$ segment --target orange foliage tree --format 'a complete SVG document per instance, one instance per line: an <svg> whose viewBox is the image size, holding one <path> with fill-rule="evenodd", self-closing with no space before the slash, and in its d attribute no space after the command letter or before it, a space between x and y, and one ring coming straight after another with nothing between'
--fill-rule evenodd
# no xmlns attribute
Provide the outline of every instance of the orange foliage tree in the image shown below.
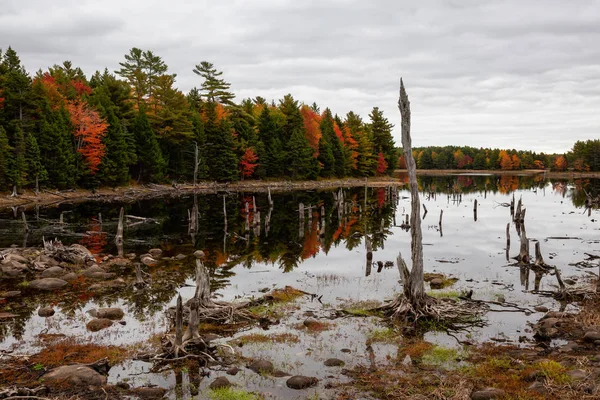
<svg viewBox="0 0 600 400"><path fill-rule="evenodd" d="M252 147L247 148L240 161L240 171L243 178L248 178L252 176L254 172L258 165L257 160L258 162L258 157Z"/></svg>
<svg viewBox="0 0 600 400"><path fill-rule="evenodd" d="M515 169L519 169L521 163L519 157L518 158L517 154L513 154L511 158L512 164L512 168Z"/></svg>
<svg viewBox="0 0 600 400"><path fill-rule="evenodd" d="M499 156L501 169L504 170L512 170L513 168L512 158L510 156L507 151L503 150L501 150Z"/></svg>
<svg viewBox="0 0 600 400"><path fill-rule="evenodd" d="M319 142L322 136L322 133L320 127L320 123L321 119L320 115L313 111L309 106L303 105L300 110L302 116L305 129L305 135L314 151L313 157L317 157L318 155Z"/></svg>
<svg viewBox="0 0 600 400"><path fill-rule="evenodd" d="M75 128L74 135L77 139L77 151L82 154L91 174L95 174L100 164L105 153L105 146L102 142L102 139L106 133L109 124L94 110L86 103L82 101L68 102L68 109L72 123Z"/></svg>
<svg viewBox="0 0 600 400"><path fill-rule="evenodd" d="M355 171L358 167L358 158L359 154L358 150L359 146L357 141L353 137L349 127L345 126L343 129L343 138L342 142L344 146L347 150L350 158L349 163L351 169Z"/></svg>
<svg viewBox="0 0 600 400"><path fill-rule="evenodd" d="M407 167L405 159L403 155L399 157L398 164L398 168L401 169L407 169Z"/></svg>
<svg viewBox="0 0 600 400"><path fill-rule="evenodd" d="M563 171L565 170L567 166L567 162L565 157L562 154L555 159L554 165L554 169L558 171Z"/></svg>
<svg viewBox="0 0 600 400"><path fill-rule="evenodd" d="M537 169L545 169L545 167L542 161L540 160L535 160L534 163L534 167Z"/></svg>

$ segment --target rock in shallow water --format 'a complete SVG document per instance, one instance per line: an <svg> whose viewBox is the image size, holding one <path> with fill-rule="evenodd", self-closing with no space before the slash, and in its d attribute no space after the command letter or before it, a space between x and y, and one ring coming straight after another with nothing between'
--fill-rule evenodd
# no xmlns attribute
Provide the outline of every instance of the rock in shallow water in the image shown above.
<svg viewBox="0 0 600 400"><path fill-rule="evenodd" d="M324 363L325 366L332 367L343 366L346 364L342 360L334 358L329 358L331 359L327 359Z"/></svg>
<svg viewBox="0 0 600 400"><path fill-rule="evenodd" d="M44 278L51 278L49 277L57 278L61 277L65 273L63 268L62 268L58 266L54 266L46 269L42 272L41 276Z"/></svg>
<svg viewBox="0 0 600 400"><path fill-rule="evenodd" d="M80 387L95 386L102 386L106 384L107 378L88 366L82 365L69 365L56 368L43 375L42 379L47 382L64 383L71 385Z"/></svg>
<svg viewBox="0 0 600 400"><path fill-rule="evenodd" d="M87 312L94 318L104 318L112 320L119 320L123 318L124 314L123 310L119 308L101 308L97 309L92 309Z"/></svg>
<svg viewBox="0 0 600 400"><path fill-rule="evenodd" d="M46 306L48 307L43 307L38 310L38 315L41 317L49 317L54 315L55 314L55 310L50 306Z"/></svg>
<svg viewBox="0 0 600 400"><path fill-rule="evenodd" d="M317 385L318 379L314 377L310 377L297 375L290 378L286 381L286 385L292 389L298 390L305 389Z"/></svg>
<svg viewBox="0 0 600 400"><path fill-rule="evenodd" d="M113 322L109 319L105 318L98 318L90 321L86 324L87 329L93 332L96 332L109 327L112 326Z"/></svg>
<svg viewBox="0 0 600 400"><path fill-rule="evenodd" d="M264 373L269 374L273 372L274 368L273 364L269 361L263 360L256 360L251 363L248 367L248 368L257 373Z"/></svg>
<svg viewBox="0 0 600 400"><path fill-rule="evenodd" d="M210 389L218 389L227 388L231 386L230 382L226 377L222 376L217 378L212 382L209 384Z"/></svg>

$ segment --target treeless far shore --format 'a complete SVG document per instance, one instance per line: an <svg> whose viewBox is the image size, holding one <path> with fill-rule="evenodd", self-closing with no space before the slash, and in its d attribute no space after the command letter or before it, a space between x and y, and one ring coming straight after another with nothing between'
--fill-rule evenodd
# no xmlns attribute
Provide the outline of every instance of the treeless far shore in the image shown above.
<svg viewBox="0 0 600 400"><path fill-rule="evenodd" d="M191 184L179 184L175 186L163 184L132 185L114 188L108 187L99 188L92 191L88 189L50 190L45 189L36 195L32 189L25 189L15 197L11 197L10 192L1 192L0 197L0 208L8 208L18 206L28 208L66 203L79 203L88 201L109 202L131 202L139 200L169 196L176 197L195 193L206 194L228 191L233 192L245 191L266 192L270 189L273 193L290 190L313 190L340 187L358 187L366 185L370 187L401 186L405 184L405 179L398 178L405 175L406 170L395 170L393 177L377 177L300 181L278 180L250 180L227 183L209 182L200 182L195 187ZM538 170L505 171L501 170L417 170L417 174L423 176L476 175L515 175L526 176L543 175L547 178L562 179L600 178L600 172L561 172Z"/></svg>

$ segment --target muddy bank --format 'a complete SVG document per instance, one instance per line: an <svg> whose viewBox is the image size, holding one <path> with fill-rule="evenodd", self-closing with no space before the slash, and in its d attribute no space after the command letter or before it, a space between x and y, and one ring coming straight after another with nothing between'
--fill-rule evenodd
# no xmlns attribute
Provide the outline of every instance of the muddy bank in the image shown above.
<svg viewBox="0 0 600 400"><path fill-rule="evenodd" d="M241 192L245 191L260 192L265 192L269 190L273 193L294 190L313 190L343 187L359 187L365 186L373 187L400 186L404 185L400 180L388 177L379 177L366 179L347 179L304 181L240 181L231 183L201 182L195 187L191 184L169 185L150 184L146 185L131 185L127 187L107 188L101 188L93 190L79 189L72 189L60 191L54 190L44 190L36 195L32 189L25 189L17 197L11 197L9 193L3 191L0 195L0 209L18 206L28 209L38 206L48 206L68 203L71 204L87 202L126 202L163 197L171 197L175 198L192 193L205 194L212 194L220 192Z"/></svg>

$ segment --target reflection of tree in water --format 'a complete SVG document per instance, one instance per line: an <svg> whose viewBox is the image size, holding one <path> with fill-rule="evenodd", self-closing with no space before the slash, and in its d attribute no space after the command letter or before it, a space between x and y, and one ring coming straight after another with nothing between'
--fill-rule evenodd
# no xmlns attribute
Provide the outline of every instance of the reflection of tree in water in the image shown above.
<svg viewBox="0 0 600 400"><path fill-rule="evenodd" d="M424 176L418 177L420 187L426 194L433 193L440 193L447 194L484 192L508 194L517 190L531 190L545 187L548 182L542 174L522 176L502 174L504 175L459 175L437 176Z"/></svg>

